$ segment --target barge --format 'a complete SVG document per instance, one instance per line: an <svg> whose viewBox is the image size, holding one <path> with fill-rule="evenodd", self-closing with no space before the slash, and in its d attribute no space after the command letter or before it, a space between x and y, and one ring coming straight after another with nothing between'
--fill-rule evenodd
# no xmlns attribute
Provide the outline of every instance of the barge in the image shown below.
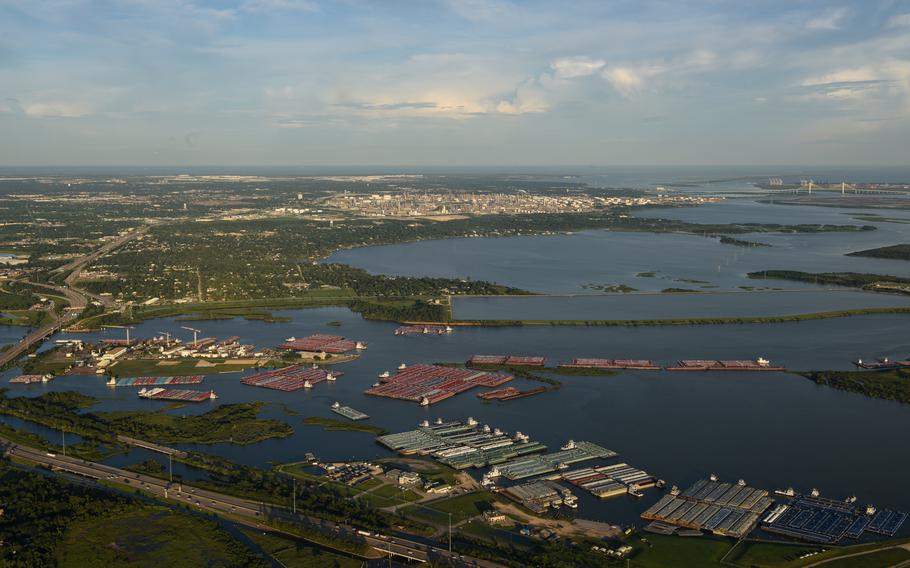
<svg viewBox="0 0 910 568"><path fill-rule="evenodd" d="M36 374L23 374L12 378L9 382L13 384L22 384L45 383L53 379L53 375L47 374L42 375Z"/></svg>
<svg viewBox="0 0 910 568"><path fill-rule="evenodd" d="M508 401L535 395L547 391L546 387L539 387L523 391L522 391L512 386L477 394L478 397L485 400L493 400Z"/></svg>
<svg viewBox="0 0 910 568"><path fill-rule="evenodd" d="M546 362L546 358L541 356L494 355L474 355L467 361L467 365L472 366L494 365L540 367L544 367Z"/></svg>
<svg viewBox="0 0 910 568"><path fill-rule="evenodd" d="M867 370L890 370L902 368L910 368L910 359L897 361L893 361L885 357L872 362L864 361L863 359L859 359L853 362L856 367Z"/></svg>
<svg viewBox="0 0 910 568"><path fill-rule="evenodd" d="M445 335L453 332L453 327L446 325L410 325L396 328L394 332L395 336L408 335Z"/></svg>
<svg viewBox="0 0 910 568"><path fill-rule="evenodd" d="M117 380L112 378L108 383L109 386L120 387L142 387L172 385L181 385L198 384L202 383L204 379L204 375L194 375L190 376L152 377L151 376L124 378Z"/></svg>
<svg viewBox="0 0 910 568"><path fill-rule="evenodd" d="M785 367L772 365L769 360L763 358L759 358L755 360L681 360L674 366L665 367L667 371L785 371Z"/></svg>
<svg viewBox="0 0 910 568"><path fill-rule="evenodd" d="M149 389L143 388L138 393L138 397L143 398L157 400L167 400L183 402L202 402L218 398L214 391L202 391L175 389L169 389L157 387Z"/></svg>
<svg viewBox="0 0 910 568"><path fill-rule="evenodd" d="M559 365L560 368L607 369L649 370L661 370L662 366L650 360L624 359L581 358L574 358L571 363Z"/></svg>
<svg viewBox="0 0 910 568"><path fill-rule="evenodd" d="M403 366L391 377L383 378L364 393L371 395L418 402L423 406L428 406L449 398L475 387L496 387L514 379L511 375L471 369L462 369L435 365L419 364L410 366Z"/></svg>
<svg viewBox="0 0 910 568"><path fill-rule="evenodd" d="M288 392L304 389L308 389L321 382L326 381L332 382L344 373L333 371L327 371L321 368L315 368L302 365L295 365L279 369L261 372L243 378L239 381L243 384Z"/></svg>
<svg viewBox="0 0 910 568"><path fill-rule="evenodd" d="M285 342L277 347L282 350L310 353L323 353L337 355L349 353L356 350L366 349L367 346L366 342L350 340L341 336L324 334L315 334L299 339L293 337L287 338Z"/></svg>
<svg viewBox="0 0 910 568"><path fill-rule="evenodd" d="M345 406L336 401L332 404L331 409L332 411L353 421L364 420L370 417L366 414L356 410L348 406Z"/></svg>

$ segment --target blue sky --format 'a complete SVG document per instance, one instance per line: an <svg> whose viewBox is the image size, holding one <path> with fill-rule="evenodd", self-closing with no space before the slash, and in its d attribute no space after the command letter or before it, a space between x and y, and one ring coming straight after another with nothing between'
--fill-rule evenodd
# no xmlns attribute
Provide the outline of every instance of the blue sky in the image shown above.
<svg viewBox="0 0 910 568"><path fill-rule="evenodd" d="M0 165L200 165L306 165L365 164L389 165L908 164L910 156L910 0L821 1L807 0L603 0L599 1L437 0L0 0Z"/></svg>

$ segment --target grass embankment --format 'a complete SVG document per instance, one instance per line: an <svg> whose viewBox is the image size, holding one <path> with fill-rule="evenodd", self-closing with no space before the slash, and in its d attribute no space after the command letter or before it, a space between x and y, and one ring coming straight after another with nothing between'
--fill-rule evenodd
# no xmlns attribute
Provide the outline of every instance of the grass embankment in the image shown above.
<svg viewBox="0 0 910 568"><path fill-rule="evenodd" d="M856 256L877 258L901 260L910 260L910 244L896 244L898 245L887 246L848 253L847 256Z"/></svg>
<svg viewBox="0 0 910 568"><path fill-rule="evenodd" d="M818 384L829 386L836 389L859 393L874 398L878 398L910 404L910 368L879 371L820 371L801 373L807 378Z"/></svg>
<svg viewBox="0 0 910 568"><path fill-rule="evenodd" d="M386 433L388 431L383 428L376 426L348 420L343 420L325 417L312 416L304 418L303 423L307 425L316 426L320 426L327 431L351 431L368 433L378 436Z"/></svg>
<svg viewBox="0 0 910 568"><path fill-rule="evenodd" d="M289 568L320 568L328 566L340 568L360 568L363 564L363 560L345 556L304 544L298 541L272 533L266 533L244 528L241 532L270 556L283 566Z"/></svg>
<svg viewBox="0 0 910 568"><path fill-rule="evenodd" d="M840 547L823 547L802 543L743 541L735 545L724 560L729 565L744 568L797 568L824 561L830 561L823 564L824 568L878 568L884 566L890 566L910 558L910 552L902 548L895 549L891 547L907 542L906 539ZM848 558L836 559L863 552L869 553ZM808 554L813 555L803 558L799 558Z"/></svg>
<svg viewBox="0 0 910 568"><path fill-rule="evenodd" d="M216 358L210 359L184 358L182 359L123 359L110 366L107 372L116 377L200 375L233 372L237 372L252 368L267 367L279 367L289 365L290 363L272 359L232 359Z"/></svg>
<svg viewBox="0 0 910 568"><path fill-rule="evenodd" d="M293 476L299 479L332 488L335 492L344 497L354 499L359 503L363 503L375 508L389 507L419 500L421 496L409 489L402 489L392 483L388 483L378 478L373 478L356 485L352 486L304 471L305 465L299 464L288 464L277 467L279 471Z"/></svg>
<svg viewBox="0 0 910 568"><path fill-rule="evenodd" d="M910 292L910 278L905 278L889 275L848 272L836 272L816 273L787 270L766 270L747 273L748 277L754 279L773 279L806 282L823 285L832 285L857 288L872 291Z"/></svg>
<svg viewBox="0 0 910 568"><path fill-rule="evenodd" d="M161 443L213 443L230 442L240 444L252 444L270 438L290 436L294 431L289 424L279 420L256 418L263 403L249 403L222 405L200 415L178 416L156 412L125 411L93 413L81 411L97 403L96 399L73 392L49 392L36 397L6 397L6 389L0 389L0 414L5 414L55 429L64 428L89 440L114 448L123 446L115 439L118 434Z"/></svg>
<svg viewBox="0 0 910 568"><path fill-rule="evenodd" d="M649 326L706 325L749 324L782 323L867 315L886 314L905 314L910 313L910 307L881 307L877 308L863 308L778 316L748 316L701 318L683 318L648 320L481 320L459 321L459 325L470 325L495 327L522 326L605 326L626 327Z"/></svg>
<svg viewBox="0 0 910 568"><path fill-rule="evenodd" d="M0 316L0 325L20 326L29 327L39 327L51 322L53 318L51 313L45 310L3 310Z"/></svg>
<svg viewBox="0 0 910 568"><path fill-rule="evenodd" d="M733 544L733 540L711 537L689 538L648 534L634 539L630 542L634 549L630 564L638 568L665 568L671 566L675 568L708 568L725 566L720 561L729 551Z"/></svg>

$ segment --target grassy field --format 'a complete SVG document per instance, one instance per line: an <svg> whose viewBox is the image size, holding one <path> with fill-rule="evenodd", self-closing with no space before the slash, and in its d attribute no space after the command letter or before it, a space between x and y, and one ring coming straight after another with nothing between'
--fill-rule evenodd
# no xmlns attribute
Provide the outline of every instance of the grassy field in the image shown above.
<svg viewBox="0 0 910 568"><path fill-rule="evenodd" d="M362 565L362 561L303 544L297 541L274 534L250 530L242 530L244 534L263 549L267 553L287 568L319 568L330 566L341 568L358 568Z"/></svg>
<svg viewBox="0 0 910 568"><path fill-rule="evenodd" d="M453 523L468 519L480 515L485 510L492 508L492 503L495 499L491 492L481 491L441 499L422 505L414 505L403 508L401 512L407 516L436 523L447 523L449 518L448 514L451 513Z"/></svg>
<svg viewBox="0 0 910 568"><path fill-rule="evenodd" d="M636 568L665 568L671 566L675 568L707 568L724 566L719 562L733 545L731 540L708 537L686 538L674 536L653 535L649 534L639 542L632 543L635 548L630 565Z"/></svg>
<svg viewBox="0 0 910 568"><path fill-rule="evenodd" d="M855 566L875 568L890 565L895 562L910 559L910 552L904 549L886 550L873 552L867 556L859 556L835 561L836 558L874 549L893 546L905 542L905 540L873 543L842 547L824 547L808 544L803 544L747 541L737 544L725 560L731 565L747 568L797 568L825 560L833 560L823 566L829 567L844 568ZM800 557L813 552L818 552L809 557L800 559Z"/></svg>
<svg viewBox="0 0 910 568"><path fill-rule="evenodd" d="M122 566L156 568L162 566L204 566L216 568L257 567L266 565L214 523L161 508L156 507L135 510L105 518L79 521L71 525L60 540L57 551L58 565L62 568L110 568Z"/></svg>
<svg viewBox="0 0 910 568"><path fill-rule="evenodd" d="M902 548L883 550L855 557L838 559L824 564L825 568L879 568L887 566L894 566L901 562L910 559L910 552Z"/></svg>

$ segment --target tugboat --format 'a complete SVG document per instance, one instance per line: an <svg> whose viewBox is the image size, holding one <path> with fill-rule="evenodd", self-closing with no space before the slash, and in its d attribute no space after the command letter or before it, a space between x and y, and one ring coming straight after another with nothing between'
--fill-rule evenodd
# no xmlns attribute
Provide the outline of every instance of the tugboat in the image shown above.
<svg viewBox="0 0 910 568"><path fill-rule="evenodd" d="M795 490L791 487L786 488L788 489L782 490L775 490L775 494L788 497L794 497L796 493L795 494Z"/></svg>
<svg viewBox="0 0 910 568"><path fill-rule="evenodd" d="M711 473L709 477L710 481L715 482L717 482L719 478L718 477L716 474L712 473Z"/></svg>
<svg viewBox="0 0 910 568"><path fill-rule="evenodd" d="M407 368L407 365L404 363L402 363L398 366L398 370L403 370Z"/></svg>
<svg viewBox="0 0 910 568"><path fill-rule="evenodd" d="M471 426L476 426L478 423L478 421L472 417L468 417L467 422L468 425Z"/></svg>
<svg viewBox="0 0 910 568"><path fill-rule="evenodd" d="M429 406L430 404L429 399L425 396L420 399L420 406Z"/></svg>
<svg viewBox="0 0 910 568"><path fill-rule="evenodd" d="M680 491L679 487L675 485L673 485L670 491L671 496L675 496L679 495Z"/></svg>
<svg viewBox="0 0 910 568"><path fill-rule="evenodd" d="M333 373L329 372L326 375L326 380L332 382L336 381L336 377Z"/></svg>
<svg viewBox="0 0 910 568"><path fill-rule="evenodd" d="M428 428L430 425L428 420L424 420L420 422L419 426L423 428Z"/></svg>
<svg viewBox="0 0 910 568"><path fill-rule="evenodd" d="M877 510L874 506L870 504L867 507L865 512L867 513L865 514L871 516L875 514Z"/></svg>
<svg viewBox="0 0 910 568"><path fill-rule="evenodd" d="M443 423L443 419L440 417L441 418L437 418L435 422L436 425L442 425Z"/></svg>
<svg viewBox="0 0 910 568"><path fill-rule="evenodd" d="M209 399L212 400L217 399L218 397L214 391L215 390L211 390L209 395Z"/></svg>
<svg viewBox="0 0 910 568"><path fill-rule="evenodd" d="M116 386L117 382L117 380L113 377L111 377L106 383L106 385L112 387Z"/></svg>
<svg viewBox="0 0 910 568"><path fill-rule="evenodd" d="M811 497L816 498L817 498L820 496L820 492L817 488L813 488L810 493Z"/></svg>
<svg viewBox="0 0 910 568"><path fill-rule="evenodd" d="M377 376L381 379L386 378L388 378L390 375L389 371L385 371L381 373Z"/></svg>
<svg viewBox="0 0 910 568"><path fill-rule="evenodd" d="M305 380L303 386L305 389L309 389L312 388L312 385L310 381L309 380Z"/></svg>
<svg viewBox="0 0 910 568"><path fill-rule="evenodd" d="M574 449L577 447L574 441L570 439L566 444L561 447L561 450L566 451Z"/></svg>

